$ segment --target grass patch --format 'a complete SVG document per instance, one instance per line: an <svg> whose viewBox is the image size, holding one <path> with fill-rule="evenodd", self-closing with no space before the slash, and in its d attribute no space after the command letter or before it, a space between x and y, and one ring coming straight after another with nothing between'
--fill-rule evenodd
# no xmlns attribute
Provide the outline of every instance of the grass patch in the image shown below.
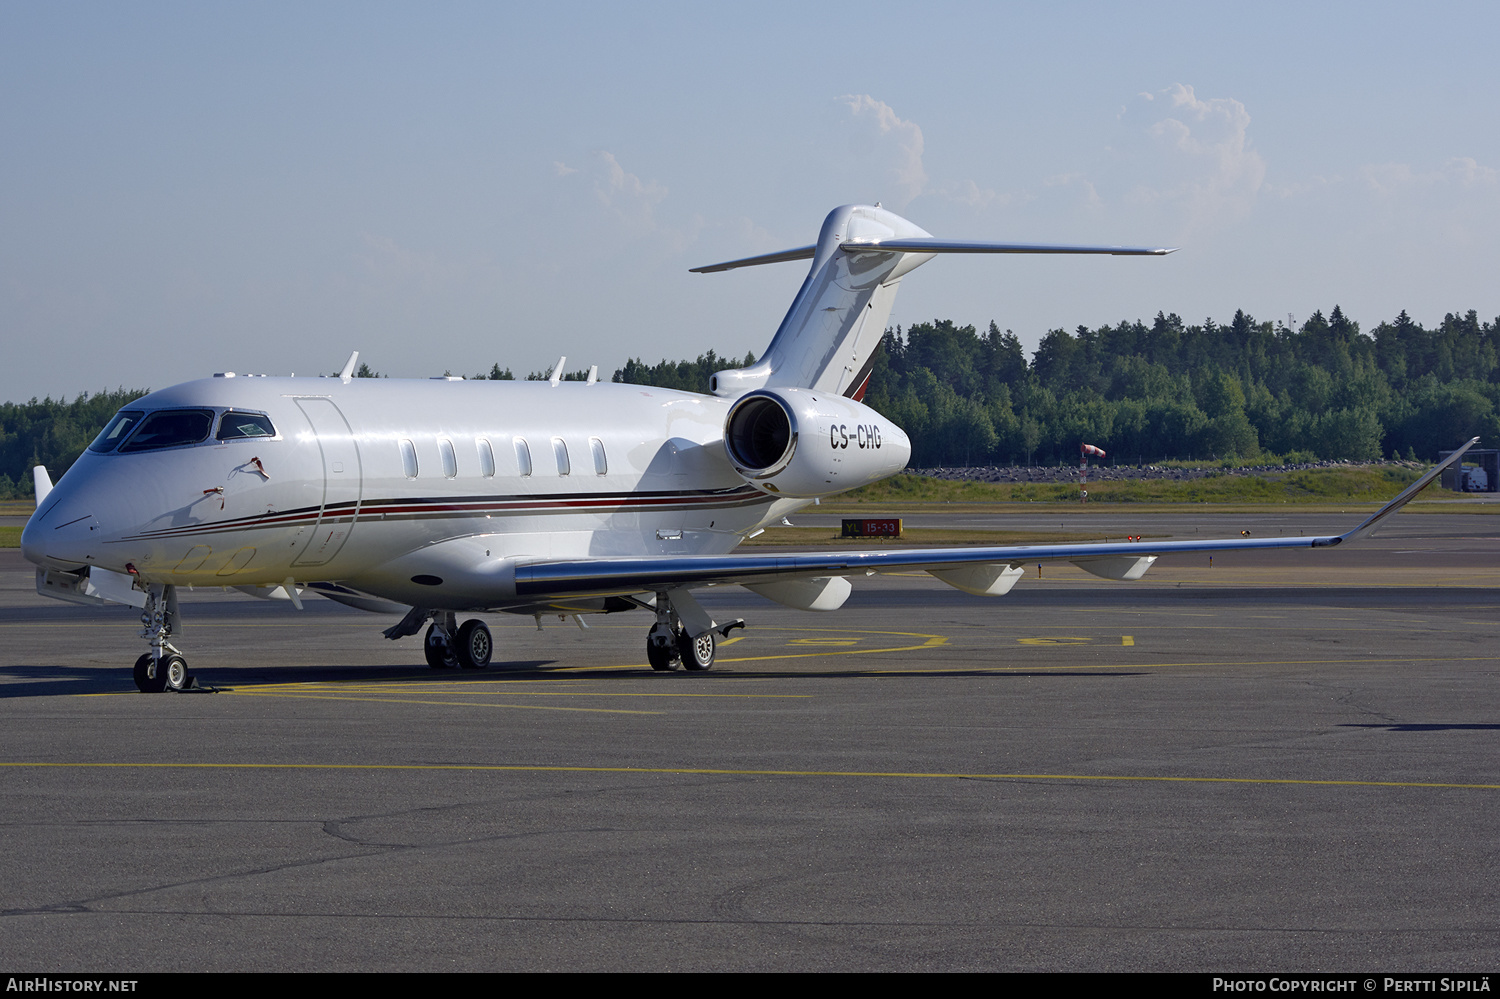
<svg viewBox="0 0 1500 999"><path fill-rule="evenodd" d="M22 526L0 526L0 548L19 548L22 530Z"/></svg>
<svg viewBox="0 0 1500 999"><path fill-rule="evenodd" d="M1153 479L1088 482L1089 504L1170 503L1257 504L1365 502L1386 502L1419 477L1418 471L1400 466L1313 469L1258 475L1213 474L1193 480ZM829 504L844 507L878 506L885 507L915 504L1077 503L1078 483L996 483L940 480L922 476L900 475L832 499Z"/></svg>

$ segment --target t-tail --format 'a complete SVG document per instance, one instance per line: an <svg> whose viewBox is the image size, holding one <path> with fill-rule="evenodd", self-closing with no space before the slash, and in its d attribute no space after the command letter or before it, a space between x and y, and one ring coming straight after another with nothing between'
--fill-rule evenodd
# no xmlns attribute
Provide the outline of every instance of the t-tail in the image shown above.
<svg viewBox="0 0 1500 999"><path fill-rule="evenodd" d="M1032 253L1142 255L1161 256L1174 251L1168 248L967 242L938 239L909 221L878 206L849 205L835 209L826 218L815 245L691 269L698 274L793 260L812 259L810 271L760 362L748 367L715 373L709 387L716 396L734 397L759 388L807 388L860 400L867 388L875 357L887 325L898 286L904 276L939 253Z"/></svg>

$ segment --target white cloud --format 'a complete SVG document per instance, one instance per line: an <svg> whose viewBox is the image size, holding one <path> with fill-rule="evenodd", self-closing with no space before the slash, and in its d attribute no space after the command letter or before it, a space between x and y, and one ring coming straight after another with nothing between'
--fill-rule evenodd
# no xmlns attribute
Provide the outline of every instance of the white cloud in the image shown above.
<svg viewBox="0 0 1500 999"><path fill-rule="evenodd" d="M1198 98L1192 86L1178 83L1156 95L1170 102L1171 116L1157 120L1146 131L1164 162L1169 183L1161 187L1146 186L1141 192L1150 200L1178 202L1188 214L1188 228L1197 228L1248 214L1265 181L1266 164L1249 139L1250 116L1243 103L1232 98Z"/></svg>
<svg viewBox="0 0 1500 999"><path fill-rule="evenodd" d="M1500 187L1500 171L1480 164L1471 157L1450 158L1441 167L1421 173L1410 164L1400 163L1373 164L1362 167L1359 172L1361 182L1367 190L1382 196L1397 196L1407 191L1447 187L1457 187L1477 191Z"/></svg>
<svg viewBox="0 0 1500 999"><path fill-rule="evenodd" d="M1082 172L1070 172L1063 174L1053 175L1044 179L1043 186L1049 188L1073 189L1081 192L1083 204L1087 207L1097 207L1104 203L1094 183Z"/></svg>
<svg viewBox="0 0 1500 999"><path fill-rule="evenodd" d="M934 193L947 200L975 209L985 209L993 206L1002 208L1008 206L1014 198L1010 193L1001 194L990 188L982 188L972 180L965 180L960 182L948 181L938 186Z"/></svg>
<svg viewBox="0 0 1500 999"><path fill-rule="evenodd" d="M612 153L602 151L597 155L602 169L594 174L594 192L601 203L617 212L623 217L654 226L654 210L667 196L667 188L656 183L644 181L638 176L625 170Z"/></svg>
<svg viewBox="0 0 1500 999"><path fill-rule="evenodd" d="M655 260L680 252L693 243L706 223L696 215L682 219L662 210L668 199L669 189L663 184L629 171L611 151L597 150L576 168L554 161L554 173L561 180L557 190L564 196L568 211L583 224L597 229L599 219L613 219L615 236L623 237L639 256L642 247L651 247L639 260Z"/></svg>
<svg viewBox="0 0 1500 999"><path fill-rule="evenodd" d="M901 119L890 106L867 94L842 96L837 100L848 107L855 130L850 148L854 156L881 160L896 189L896 203L904 205L922 193L929 181L923 163L924 140L922 130L914 121Z"/></svg>

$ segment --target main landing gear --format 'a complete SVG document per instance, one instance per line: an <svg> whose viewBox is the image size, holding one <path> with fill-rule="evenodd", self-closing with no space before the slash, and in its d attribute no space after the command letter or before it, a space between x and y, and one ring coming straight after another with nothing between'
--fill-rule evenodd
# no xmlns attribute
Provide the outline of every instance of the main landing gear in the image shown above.
<svg viewBox="0 0 1500 999"><path fill-rule="evenodd" d="M462 668L471 669L484 668L490 663L494 649L493 638L486 624L478 619L472 619L459 626L454 612L413 607L399 623L383 632L385 637L392 640L417 634L425 623L430 620L423 643L424 656L428 665L436 669Z"/></svg>
<svg viewBox="0 0 1500 999"><path fill-rule="evenodd" d="M171 636L180 623L175 587L168 584L150 584L146 590L146 603L141 616L143 627L141 637L147 639L151 646L151 651L139 657L134 664L133 677L138 690L149 693L159 693L167 690L184 691L196 688L195 678L188 668L186 659L170 642Z"/></svg>
<svg viewBox="0 0 1500 999"><path fill-rule="evenodd" d="M456 626L456 616L451 612L438 612L433 615L433 623L429 626L424 639L424 655L429 666L433 668L485 668L489 663L493 653L493 640L487 625L478 619L471 619L460 626Z"/></svg>
<svg viewBox="0 0 1500 999"><path fill-rule="evenodd" d="M717 636L727 637L732 630L745 627L741 618L720 626L711 619L686 589L657 592L653 608L658 620L648 633L646 652L649 665L655 671L672 671L682 668L692 671L705 671L711 668L716 656Z"/></svg>

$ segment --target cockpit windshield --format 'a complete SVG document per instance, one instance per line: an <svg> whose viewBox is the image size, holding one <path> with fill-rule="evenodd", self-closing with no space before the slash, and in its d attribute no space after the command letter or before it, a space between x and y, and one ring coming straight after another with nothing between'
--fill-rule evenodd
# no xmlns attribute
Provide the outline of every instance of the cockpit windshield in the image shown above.
<svg viewBox="0 0 1500 999"><path fill-rule="evenodd" d="M119 449L120 453L141 452L198 443L208 438L214 415L211 410L162 410L145 415L138 428Z"/></svg>
<svg viewBox="0 0 1500 999"><path fill-rule="evenodd" d="M224 413L220 421L217 439L222 441L244 439L274 437L276 432L268 416L256 413L230 411Z"/></svg>
<svg viewBox="0 0 1500 999"><path fill-rule="evenodd" d="M140 411L123 411L116 414L90 445L88 450L99 453L107 453L114 450L138 424L145 414Z"/></svg>

